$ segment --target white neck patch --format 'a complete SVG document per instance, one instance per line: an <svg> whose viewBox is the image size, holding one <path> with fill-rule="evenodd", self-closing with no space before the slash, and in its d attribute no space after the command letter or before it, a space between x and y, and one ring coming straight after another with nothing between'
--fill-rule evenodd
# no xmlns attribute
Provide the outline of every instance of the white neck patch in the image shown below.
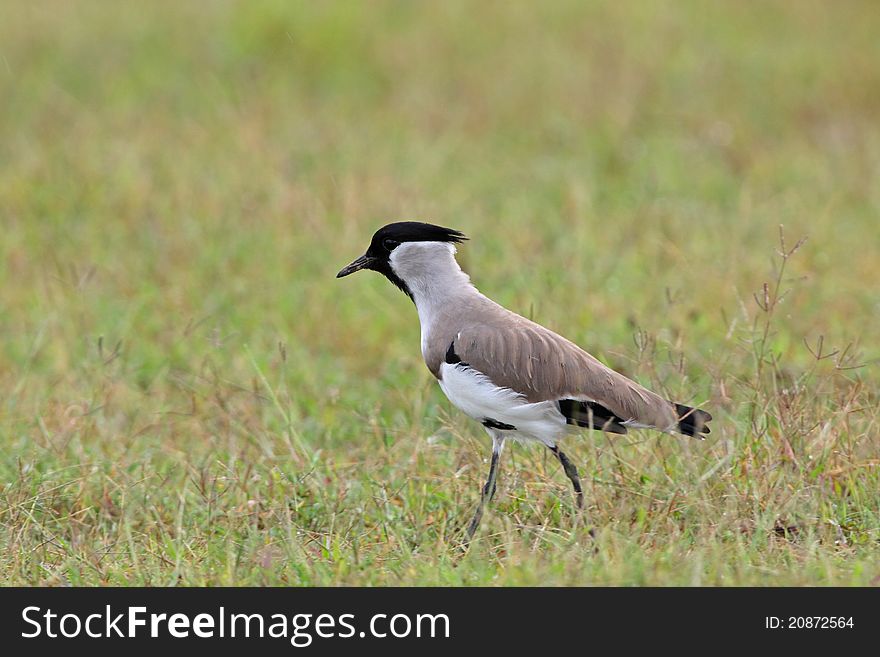
<svg viewBox="0 0 880 657"><path fill-rule="evenodd" d="M421 326L422 349L423 353L432 326L439 310L454 296L475 291L468 276L463 272L455 259L456 248L452 243L432 241L402 243L391 252L389 262L394 273L404 282L411 293L418 312Z"/></svg>
<svg viewBox="0 0 880 657"><path fill-rule="evenodd" d="M409 285L411 281L417 283L419 279L436 278L444 278L447 273L462 272L454 257L456 250L453 244L444 242L429 241L403 242L390 253L389 261L392 269L401 279Z"/></svg>

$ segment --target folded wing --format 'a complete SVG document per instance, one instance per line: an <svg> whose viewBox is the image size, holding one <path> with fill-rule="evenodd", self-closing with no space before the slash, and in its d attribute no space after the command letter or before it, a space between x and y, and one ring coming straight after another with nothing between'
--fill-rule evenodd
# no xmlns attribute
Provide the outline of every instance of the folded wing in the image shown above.
<svg viewBox="0 0 880 657"><path fill-rule="evenodd" d="M483 324L468 326L459 331L451 345L456 356L491 379L495 385L509 388L523 395L531 402L554 400L560 403L560 409L569 423L624 434L627 426L650 427L665 431L676 431L697 436L710 430L704 425L712 417L703 411L670 402L608 367L569 340L527 319L514 315L516 322L506 321L499 325Z"/></svg>

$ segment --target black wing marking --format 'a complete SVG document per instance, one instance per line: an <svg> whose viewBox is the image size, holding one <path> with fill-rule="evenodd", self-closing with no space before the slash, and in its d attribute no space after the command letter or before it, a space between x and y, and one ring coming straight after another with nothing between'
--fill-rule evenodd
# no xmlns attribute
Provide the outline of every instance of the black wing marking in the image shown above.
<svg viewBox="0 0 880 657"><path fill-rule="evenodd" d="M498 430L515 431L516 427L512 425L501 422L491 418L484 418L482 421L483 426L494 429Z"/></svg>
<svg viewBox="0 0 880 657"><path fill-rule="evenodd" d="M707 434L711 431L707 424L713 417L708 412L681 404L675 403L676 412L679 418L678 426L681 433L703 439L703 434Z"/></svg>
<svg viewBox="0 0 880 657"><path fill-rule="evenodd" d="M445 357L445 362L450 365L461 364L466 367L469 367L468 363L463 363L460 357L456 354L454 346L454 339L450 344L446 352Z"/></svg>
<svg viewBox="0 0 880 657"><path fill-rule="evenodd" d="M568 424L605 431L610 433L627 434L627 428L622 424L624 420L599 403L590 401L581 401L570 399L558 400L559 410L565 417Z"/></svg>

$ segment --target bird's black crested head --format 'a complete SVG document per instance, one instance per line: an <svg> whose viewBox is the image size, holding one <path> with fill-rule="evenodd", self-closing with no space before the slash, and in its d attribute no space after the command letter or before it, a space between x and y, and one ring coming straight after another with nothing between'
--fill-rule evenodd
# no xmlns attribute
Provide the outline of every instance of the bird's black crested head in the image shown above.
<svg viewBox="0 0 880 657"><path fill-rule="evenodd" d="M422 222L406 221L388 224L376 231L365 254L339 272L336 277L343 277L362 269L370 269L383 274L393 283L411 297L411 292L404 281L400 278L391 266L390 259L392 252L402 244L416 242L460 243L468 238L463 233L456 230Z"/></svg>
<svg viewBox="0 0 880 657"><path fill-rule="evenodd" d="M468 238L461 232L456 230L427 223L411 221L405 221L388 224L379 229L373 236L367 255L387 260L391 252L402 243L409 242L421 242L430 241L454 243L460 243Z"/></svg>

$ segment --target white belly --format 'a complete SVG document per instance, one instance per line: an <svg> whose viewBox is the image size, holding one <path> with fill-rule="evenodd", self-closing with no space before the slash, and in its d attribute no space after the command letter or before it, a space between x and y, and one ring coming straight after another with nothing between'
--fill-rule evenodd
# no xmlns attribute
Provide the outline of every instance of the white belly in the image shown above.
<svg viewBox="0 0 880 657"><path fill-rule="evenodd" d="M566 432L566 421L555 402L550 401L530 403L521 395L512 390L495 386L489 378L470 367L460 364L442 363L440 369L440 386L451 402L466 414L481 423L488 420L515 427L515 430L503 431L504 435L514 438L537 440L549 446L555 446L556 440Z"/></svg>

